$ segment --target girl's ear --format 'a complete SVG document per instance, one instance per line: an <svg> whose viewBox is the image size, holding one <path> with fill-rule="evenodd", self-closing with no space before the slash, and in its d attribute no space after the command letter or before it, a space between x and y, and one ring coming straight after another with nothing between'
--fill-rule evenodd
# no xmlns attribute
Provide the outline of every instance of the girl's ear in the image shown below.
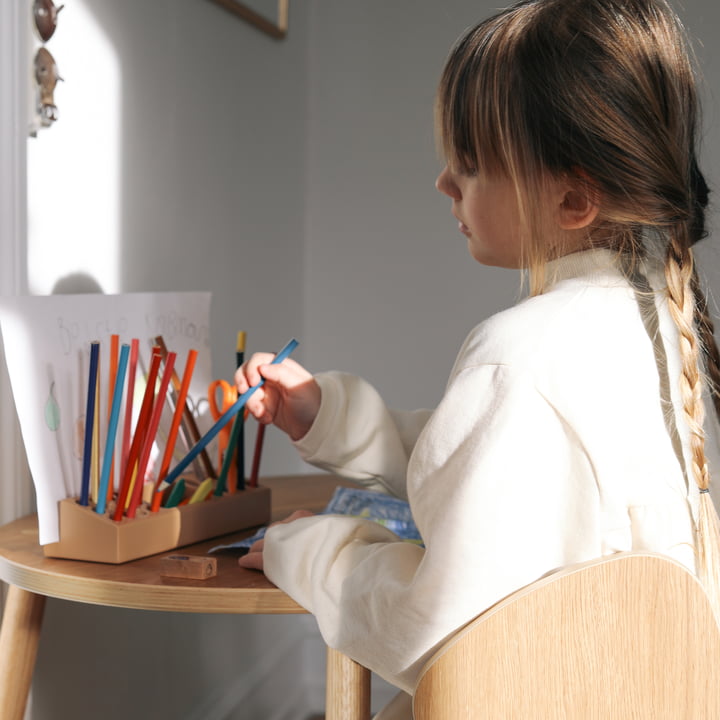
<svg viewBox="0 0 720 720"><path fill-rule="evenodd" d="M589 179L581 176L562 184L560 201L557 210L558 225L564 230L578 230L590 226L596 219L600 209L597 191Z"/></svg>

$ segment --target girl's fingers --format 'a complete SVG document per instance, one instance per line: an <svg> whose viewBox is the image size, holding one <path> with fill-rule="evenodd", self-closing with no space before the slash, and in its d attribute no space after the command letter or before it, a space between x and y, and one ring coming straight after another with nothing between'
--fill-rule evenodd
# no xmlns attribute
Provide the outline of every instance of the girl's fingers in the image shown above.
<svg viewBox="0 0 720 720"><path fill-rule="evenodd" d="M250 547L247 554L238 559L238 564L241 567L263 571L264 567L263 561L264 537L253 543ZM268 527L272 527L275 525L289 523L300 518L310 517L315 514L303 509L299 509L283 520L273 523Z"/></svg>
<svg viewBox="0 0 720 720"><path fill-rule="evenodd" d="M288 390L291 390L312 378L311 374L301 366L291 360L287 360L280 364L263 364L258 367L259 374L268 381L276 384Z"/></svg>
<svg viewBox="0 0 720 720"><path fill-rule="evenodd" d="M290 358L279 364L272 364L275 355L265 353L256 353L235 372L235 382L240 393L246 392L249 388L255 386L263 379L270 380L286 387L291 388L312 377L307 370Z"/></svg>
<svg viewBox="0 0 720 720"><path fill-rule="evenodd" d="M266 405L267 401L267 394L262 387L255 391L247 401L246 406L248 410L256 419L260 419L265 413L267 409Z"/></svg>
<svg viewBox="0 0 720 720"><path fill-rule="evenodd" d="M249 552L238 559L238 565L245 568L263 571L264 568L263 563L263 556L262 552Z"/></svg>
<svg viewBox="0 0 720 720"><path fill-rule="evenodd" d="M274 357L271 353L255 353L235 372L235 381L239 392L242 393L246 391L251 387L258 384L262 378L258 370L259 365L270 363Z"/></svg>
<svg viewBox="0 0 720 720"><path fill-rule="evenodd" d="M264 548L264 538L261 538L252 543L248 551L248 554L262 552Z"/></svg>

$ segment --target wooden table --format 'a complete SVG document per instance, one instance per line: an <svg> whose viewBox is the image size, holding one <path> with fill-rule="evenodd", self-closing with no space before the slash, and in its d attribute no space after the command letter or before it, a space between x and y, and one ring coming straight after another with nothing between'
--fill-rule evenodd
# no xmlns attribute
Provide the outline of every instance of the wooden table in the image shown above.
<svg viewBox="0 0 720 720"><path fill-rule="evenodd" d="M258 572L237 567L236 557L230 554L218 554L218 576L205 580L190 580L161 577L160 560L168 552L118 565L46 558L38 544L37 517L29 516L0 527L0 577L9 587L0 633L0 719L5 720L22 720L33 675L46 597L117 607L181 612L244 614L290 614L307 612ZM326 720L368 720L370 713L370 672L336 650L327 648ZM261 483L272 489L272 519L281 519L300 507L315 511L323 509L337 484L349 484L329 475L266 477ZM251 534L247 531L189 546L182 551L190 554L205 554L210 547Z"/></svg>

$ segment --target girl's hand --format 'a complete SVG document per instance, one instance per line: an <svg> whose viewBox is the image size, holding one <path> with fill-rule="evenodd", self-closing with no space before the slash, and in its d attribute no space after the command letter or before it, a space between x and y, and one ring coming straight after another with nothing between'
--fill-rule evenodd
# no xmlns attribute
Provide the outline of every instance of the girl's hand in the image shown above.
<svg viewBox="0 0 720 720"><path fill-rule="evenodd" d="M260 422L264 424L272 423L288 434L293 441L298 440L304 436L310 428L319 410L321 392L319 386L310 373L292 359L287 359L279 364L270 364L274 356L266 353L256 353L236 371L235 380L239 393L243 393L264 378L266 383L251 395L246 405L249 412Z"/></svg>
<svg viewBox="0 0 720 720"><path fill-rule="evenodd" d="M247 554L238 559L238 563L241 567L264 571L263 560L264 538L253 543L249 549ZM313 516L315 514L306 510L296 510L287 518L281 521L272 524L268 527L273 527L274 525L288 523L300 518Z"/></svg>

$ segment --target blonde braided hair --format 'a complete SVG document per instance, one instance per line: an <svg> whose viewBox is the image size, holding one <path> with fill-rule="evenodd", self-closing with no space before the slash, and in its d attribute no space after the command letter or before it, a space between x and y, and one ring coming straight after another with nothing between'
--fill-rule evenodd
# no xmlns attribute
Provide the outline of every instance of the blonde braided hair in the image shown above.
<svg viewBox="0 0 720 720"><path fill-rule="evenodd" d="M698 514L696 522L696 559L698 575L712 601L717 616L720 593L720 522L709 493L710 479L705 452L705 439L704 422L705 410L702 396L701 355L704 349L708 368L717 373L719 369L716 363L718 352L712 333L712 324L706 312L706 302L700 288L689 243L678 239L678 235L671 235L666 260L665 271L668 293L668 307L679 332L680 354L682 366L680 382L681 397L686 421L690 431L691 469L693 479L700 491ZM701 344L698 336L705 333L705 343Z"/></svg>

